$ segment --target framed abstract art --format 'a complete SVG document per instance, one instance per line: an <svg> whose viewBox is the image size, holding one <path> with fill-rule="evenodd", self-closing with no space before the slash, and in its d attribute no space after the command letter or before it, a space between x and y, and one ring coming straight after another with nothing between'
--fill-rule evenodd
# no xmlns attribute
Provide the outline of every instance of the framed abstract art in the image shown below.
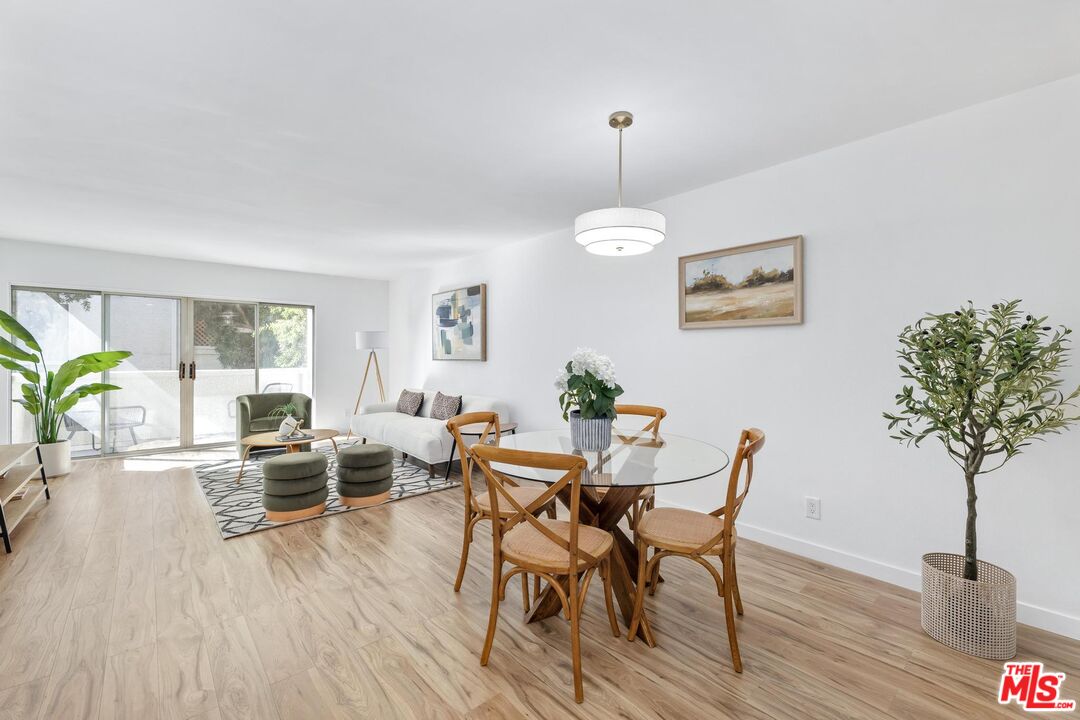
<svg viewBox="0 0 1080 720"><path fill-rule="evenodd" d="M436 293L432 297L432 360L486 360L486 284L472 286Z"/></svg>

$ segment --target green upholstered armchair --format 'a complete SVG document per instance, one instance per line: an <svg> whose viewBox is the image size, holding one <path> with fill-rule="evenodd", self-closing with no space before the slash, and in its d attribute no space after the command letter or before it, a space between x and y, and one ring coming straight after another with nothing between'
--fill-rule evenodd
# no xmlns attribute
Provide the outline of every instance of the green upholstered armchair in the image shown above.
<svg viewBox="0 0 1080 720"><path fill-rule="evenodd" d="M237 423L236 438L238 452L243 453L243 447L240 443L241 438L253 434L277 430L284 418L278 416L269 416L273 409L286 403L293 403L298 409L296 417L302 421L301 427L306 429L311 427L311 398L302 393L268 393L241 395L237 397Z"/></svg>

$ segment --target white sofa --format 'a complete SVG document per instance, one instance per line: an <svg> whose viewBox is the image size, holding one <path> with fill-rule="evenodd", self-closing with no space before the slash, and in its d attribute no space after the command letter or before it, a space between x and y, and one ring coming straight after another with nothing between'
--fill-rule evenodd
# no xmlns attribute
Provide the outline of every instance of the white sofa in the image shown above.
<svg viewBox="0 0 1080 720"><path fill-rule="evenodd" d="M417 415L411 416L396 412L397 400L363 406L357 415L352 416L350 424L352 433L373 442L385 444L427 464L430 474L435 474L432 466L450 461L453 440L446 428L446 421L430 418L431 406L435 396L435 391L424 390L424 400ZM510 422L508 406L501 400L491 397L463 394L459 414L480 411L493 411L499 413L501 423Z"/></svg>

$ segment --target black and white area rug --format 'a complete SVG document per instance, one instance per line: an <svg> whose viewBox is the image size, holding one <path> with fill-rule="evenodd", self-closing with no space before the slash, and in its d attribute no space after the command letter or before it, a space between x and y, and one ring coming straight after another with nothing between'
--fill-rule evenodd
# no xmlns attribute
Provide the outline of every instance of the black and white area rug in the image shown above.
<svg viewBox="0 0 1080 720"><path fill-rule="evenodd" d="M239 484L235 482L240 465L240 460L227 460L201 465L194 468L197 479L215 517L222 536L226 539L292 523L276 523L267 521L262 503L262 463L267 457L250 457L245 465L243 476ZM395 459L394 481L388 502L460 486L454 475L448 482L439 472L434 478L429 477L427 470ZM336 456L331 446L312 448L326 455L328 460L328 495L325 512L317 517L366 508L352 508L341 504L336 491ZM295 522L302 522L315 518L306 518Z"/></svg>

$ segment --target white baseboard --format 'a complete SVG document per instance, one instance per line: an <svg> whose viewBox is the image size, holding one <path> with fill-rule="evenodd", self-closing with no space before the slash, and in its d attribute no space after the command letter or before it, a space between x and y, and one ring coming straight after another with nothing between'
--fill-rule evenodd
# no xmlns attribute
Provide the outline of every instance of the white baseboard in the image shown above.
<svg viewBox="0 0 1080 720"><path fill-rule="evenodd" d="M739 536L782 550L900 586L917 592L921 590L921 576L918 571L897 566L856 554L811 542L806 540L746 523L740 522L738 526ZM1021 623L1080 640L1080 618L1032 604L1018 601L1017 607L1018 619ZM682 505L663 501L658 498L657 505L686 508Z"/></svg>

